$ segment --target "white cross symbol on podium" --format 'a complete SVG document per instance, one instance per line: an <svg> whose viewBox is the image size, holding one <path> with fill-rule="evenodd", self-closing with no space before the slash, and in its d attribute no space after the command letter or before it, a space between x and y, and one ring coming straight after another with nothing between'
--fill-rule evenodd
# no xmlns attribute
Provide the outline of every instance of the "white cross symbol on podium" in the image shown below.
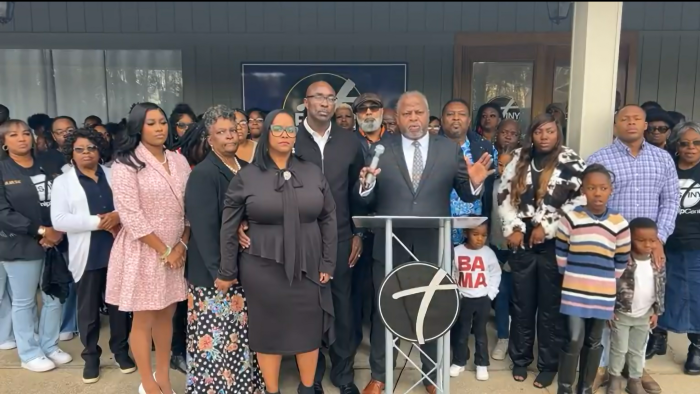
<svg viewBox="0 0 700 394"><path fill-rule="evenodd" d="M423 329L426 313L432 299L436 291L441 290L454 290L458 289L456 284L439 285L447 274L444 270L438 270L428 286L414 288L397 292L391 296L393 299L397 299L416 294L424 293L418 312L416 322L416 333L419 345L423 345L425 341Z"/></svg>

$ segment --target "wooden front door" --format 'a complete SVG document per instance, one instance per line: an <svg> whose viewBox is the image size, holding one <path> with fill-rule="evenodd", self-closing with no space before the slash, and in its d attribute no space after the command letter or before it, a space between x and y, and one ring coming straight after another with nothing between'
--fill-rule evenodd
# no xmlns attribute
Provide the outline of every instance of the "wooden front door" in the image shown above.
<svg viewBox="0 0 700 394"><path fill-rule="evenodd" d="M500 105L505 117L516 119L521 125L521 130L525 131L534 116L545 111L547 104L558 103L568 107L571 48L571 33L458 33L455 39L454 58L454 96L467 100L472 106L473 117L481 104L494 102ZM621 95L622 103L634 101L635 90L638 33L634 32L623 32L621 37L617 89Z"/></svg>

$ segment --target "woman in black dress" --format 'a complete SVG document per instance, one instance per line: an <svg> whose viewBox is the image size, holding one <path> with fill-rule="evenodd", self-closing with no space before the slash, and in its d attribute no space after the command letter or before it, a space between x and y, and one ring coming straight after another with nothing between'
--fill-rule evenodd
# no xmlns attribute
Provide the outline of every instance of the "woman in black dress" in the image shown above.
<svg viewBox="0 0 700 394"><path fill-rule="evenodd" d="M187 392L192 394L213 392L218 393L240 393L263 394L262 380L255 356L250 350L248 340L247 310L244 293L240 285L217 279L220 263L220 233L224 196L231 180L246 163L237 160L235 155L238 147L238 138L233 110L221 105L208 108L203 117L203 128L195 130L195 141L205 139L207 156L202 162L195 166L188 180L185 193L185 211L191 227L191 238L187 252L186 275L188 282L187 353Z"/></svg>
<svg viewBox="0 0 700 394"><path fill-rule="evenodd" d="M266 117L253 163L240 171L231 182L225 197L221 233L221 263L217 280L227 282L239 279L246 293L249 311L249 339L251 351L257 352L257 357L268 393L279 392L279 369L283 355L295 355L302 380L298 392L314 394L313 381L320 347L333 341L333 307L329 281L336 265L337 232L334 200L324 176L318 166L299 159L292 154L297 130L292 113L278 109ZM251 245L243 251L239 251L238 227L242 219L248 220Z"/></svg>

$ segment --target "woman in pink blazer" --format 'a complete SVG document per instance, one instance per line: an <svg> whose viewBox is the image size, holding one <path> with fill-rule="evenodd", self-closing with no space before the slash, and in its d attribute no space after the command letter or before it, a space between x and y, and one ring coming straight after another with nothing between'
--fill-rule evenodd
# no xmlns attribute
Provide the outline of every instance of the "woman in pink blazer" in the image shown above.
<svg viewBox="0 0 700 394"><path fill-rule="evenodd" d="M130 345L141 376L140 394L174 393L169 380L169 367L172 332L172 318L177 303L186 299L186 284L184 276L184 263L190 231L184 212L184 192L190 169L186 159L176 152L167 151L164 147L168 134L168 121L162 109L151 103L135 104L129 115L128 128L118 143L116 150L116 161L112 168L112 185L115 209L119 212L123 228L115 239L108 268L106 300L108 304L118 305L120 311L133 311L133 324L130 339ZM150 356L152 339L156 349L156 371L152 373Z"/></svg>

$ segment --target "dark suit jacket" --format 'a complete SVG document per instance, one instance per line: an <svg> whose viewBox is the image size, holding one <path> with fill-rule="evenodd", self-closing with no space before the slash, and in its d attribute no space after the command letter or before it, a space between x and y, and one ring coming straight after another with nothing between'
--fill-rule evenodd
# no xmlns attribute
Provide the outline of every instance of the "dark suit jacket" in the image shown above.
<svg viewBox="0 0 700 394"><path fill-rule="evenodd" d="M430 136L426 163L418 189L414 193L403 150L401 135L393 135L385 138L380 143L385 146L385 154L380 158L379 167L382 171L377 178L376 183L370 194L364 198L359 195L360 185L359 180L356 184L353 196L366 205L370 212L375 212L377 216L403 216L450 217L450 193L454 189L465 202L472 202L480 198L472 193L465 162L460 147L442 136ZM409 249L421 260L435 263L439 245L439 233L437 229L396 229L394 232ZM384 261L385 238L383 230L377 229L374 246L374 259ZM412 260L398 243L394 240L394 265Z"/></svg>
<svg viewBox="0 0 700 394"><path fill-rule="evenodd" d="M212 151L206 158L193 169L188 179L185 194L185 212L191 227L191 237L188 247L185 274L188 281L193 285L199 287L213 287L219 270L220 260L220 233L224 198L231 179L235 176L221 160ZM247 163L239 160L240 165L243 169Z"/></svg>
<svg viewBox="0 0 700 394"><path fill-rule="evenodd" d="M319 148L311 135L302 122L299 126L295 147L295 155L305 161L315 163L323 172L329 184L336 206L336 214L338 229L338 240L343 241L351 238L355 231L351 217L363 213L353 204L354 200L350 197L353 187L359 176L360 171L364 166L364 160L361 146L352 132L333 123L331 127L329 139L325 146L323 157Z"/></svg>

